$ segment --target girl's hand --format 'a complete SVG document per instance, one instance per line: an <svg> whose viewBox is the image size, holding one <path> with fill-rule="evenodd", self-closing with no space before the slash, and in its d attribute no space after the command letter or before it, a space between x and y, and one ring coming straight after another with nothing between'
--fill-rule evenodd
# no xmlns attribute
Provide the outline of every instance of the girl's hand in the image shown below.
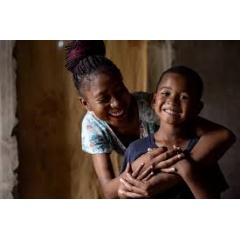
<svg viewBox="0 0 240 240"><path fill-rule="evenodd" d="M134 173L130 164L128 164L125 171L125 175L120 179L120 183L118 191L119 198L145 198L151 196L151 186L148 180L154 175L154 171L158 171L166 173L173 173L177 170L172 166L185 157L180 148L175 148L172 150L167 151L166 148L158 148L154 149L149 149L148 153L144 154L143 158L145 161L137 167ZM148 162L148 166L144 169L147 164ZM149 162L151 163L149 166Z"/></svg>
<svg viewBox="0 0 240 240"><path fill-rule="evenodd" d="M186 159L184 154L181 148L175 145L173 147L175 150L176 148L177 154L181 154L181 157L179 161L172 165L173 174L174 173L175 173L179 175L183 178L187 175L190 174L192 174L193 170L193 166L191 162Z"/></svg>
<svg viewBox="0 0 240 240"><path fill-rule="evenodd" d="M167 173L171 173L175 171L173 167L173 165L185 157L184 153L183 152L179 147L175 146L172 147L175 147L171 150L166 151L159 154L159 152L158 148L154 149L148 149L148 153L150 156L152 163L152 165L154 169L158 169L159 171Z"/></svg>
<svg viewBox="0 0 240 240"><path fill-rule="evenodd" d="M131 166L128 162L125 172L124 176L120 179L120 184L118 190L118 194L120 198L145 198L149 196L149 192L148 191L149 185L147 182L153 175L153 170L152 166L150 166L145 170L141 173L140 173L144 166L143 162L133 173L132 170Z"/></svg>
<svg viewBox="0 0 240 240"><path fill-rule="evenodd" d="M187 159L183 159L181 160L174 165L173 168L176 170L173 172L181 176L183 179L188 175L193 173L193 166Z"/></svg>

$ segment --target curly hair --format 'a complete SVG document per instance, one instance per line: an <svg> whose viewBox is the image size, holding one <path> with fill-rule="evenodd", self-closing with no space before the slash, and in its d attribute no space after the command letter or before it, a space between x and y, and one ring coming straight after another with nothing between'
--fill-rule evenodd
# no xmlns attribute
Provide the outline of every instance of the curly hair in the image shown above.
<svg viewBox="0 0 240 240"><path fill-rule="evenodd" d="M68 43L65 48L66 50L66 63L65 67L73 74L74 85L78 90L81 93L82 88L88 84L91 79L88 75L95 74L104 72L104 73L112 75L118 75L122 80L122 76L120 71L117 67L112 61L105 57L106 51L105 45L103 40L73 40Z"/></svg>

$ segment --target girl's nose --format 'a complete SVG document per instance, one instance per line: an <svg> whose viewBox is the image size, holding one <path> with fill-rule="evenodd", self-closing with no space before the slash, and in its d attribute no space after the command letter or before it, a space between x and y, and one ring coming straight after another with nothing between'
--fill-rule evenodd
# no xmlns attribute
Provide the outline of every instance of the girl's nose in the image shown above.
<svg viewBox="0 0 240 240"><path fill-rule="evenodd" d="M119 105L119 100L117 98L113 97L111 101L110 106L113 108L117 108Z"/></svg>

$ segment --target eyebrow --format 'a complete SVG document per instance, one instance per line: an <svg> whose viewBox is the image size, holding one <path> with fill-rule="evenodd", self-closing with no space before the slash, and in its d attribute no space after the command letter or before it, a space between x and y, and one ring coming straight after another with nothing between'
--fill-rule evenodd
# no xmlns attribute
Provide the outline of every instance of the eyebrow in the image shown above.
<svg viewBox="0 0 240 240"><path fill-rule="evenodd" d="M102 91L98 92L95 94L95 97L100 97L105 94L106 94L107 90Z"/></svg>
<svg viewBox="0 0 240 240"><path fill-rule="evenodd" d="M157 89L160 90L164 88L169 89L173 89L170 87L163 86Z"/></svg>

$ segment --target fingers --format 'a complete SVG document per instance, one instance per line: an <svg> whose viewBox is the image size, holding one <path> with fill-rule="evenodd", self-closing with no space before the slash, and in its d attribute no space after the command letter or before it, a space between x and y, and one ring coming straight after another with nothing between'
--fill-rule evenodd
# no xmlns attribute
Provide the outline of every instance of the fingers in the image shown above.
<svg viewBox="0 0 240 240"><path fill-rule="evenodd" d="M177 169L174 167L170 167L172 168L165 168L161 169L161 172L168 173L173 173L177 172Z"/></svg>
<svg viewBox="0 0 240 240"><path fill-rule="evenodd" d="M143 173L140 174L137 178L137 180L141 180L139 181L144 180L146 181L146 177L148 180L154 175L153 171L153 167L151 164L150 166L146 168L143 172Z"/></svg>
<svg viewBox="0 0 240 240"><path fill-rule="evenodd" d="M125 171L125 173L130 173L131 175L132 171L131 165L128 161Z"/></svg>
<svg viewBox="0 0 240 240"><path fill-rule="evenodd" d="M167 160L158 161L158 163L156 163L157 161L155 163L155 168L158 168L162 170L162 169L166 168L170 168L173 164L177 163L177 162L185 157L184 153L179 153L181 154L178 154L174 156Z"/></svg>
<svg viewBox="0 0 240 240"><path fill-rule="evenodd" d="M174 148L177 152L177 154L178 154L182 152L183 152L181 148L179 146L175 145L173 145L173 150Z"/></svg>
<svg viewBox="0 0 240 240"><path fill-rule="evenodd" d="M132 174L132 175L134 178L138 177L139 174L143 168L145 164L143 163L139 166L138 167Z"/></svg>
<svg viewBox="0 0 240 240"><path fill-rule="evenodd" d="M123 178L120 178L120 182L124 185L125 189L126 190L121 189L118 191L123 191L130 192L134 194L141 195L141 197L146 197L147 195L147 193L145 189L141 188L143 186L141 182L137 180L136 180L129 174L127 174L128 179L127 180ZM126 195L129 196L129 195L130 194Z"/></svg>
<svg viewBox="0 0 240 240"><path fill-rule="evenodd" d="M153 164L157 164L162 161L164 161L176 155L177 153L178 152L174 149L168 151L162 152L164 151L158 151L158 152L154 150L151 152L150 153L152 160Z"/></svg>
<svg viewBox="0 0 240 240"><path fill-rule="evenodd" d="M152 159L153 159L158 156L167 151L167 148L165 147L160 147L158 148L153 149L149 148L148 149L148 155L149 153Z"/></svg>
<svg viewBox="0 0 240 240"><path fill-rule="evenodd" d="M154 172L153 171L145 178L141 180L146 181L147 181L153 177L154 176Z"/></svg>
<svg viewBox="0 0 240 240"><path fill-rule="evenodd" d="M119 189L118 194L120 198L143 198L146 197L140 194L129 192L124 190L120 190Z"/></svg>

